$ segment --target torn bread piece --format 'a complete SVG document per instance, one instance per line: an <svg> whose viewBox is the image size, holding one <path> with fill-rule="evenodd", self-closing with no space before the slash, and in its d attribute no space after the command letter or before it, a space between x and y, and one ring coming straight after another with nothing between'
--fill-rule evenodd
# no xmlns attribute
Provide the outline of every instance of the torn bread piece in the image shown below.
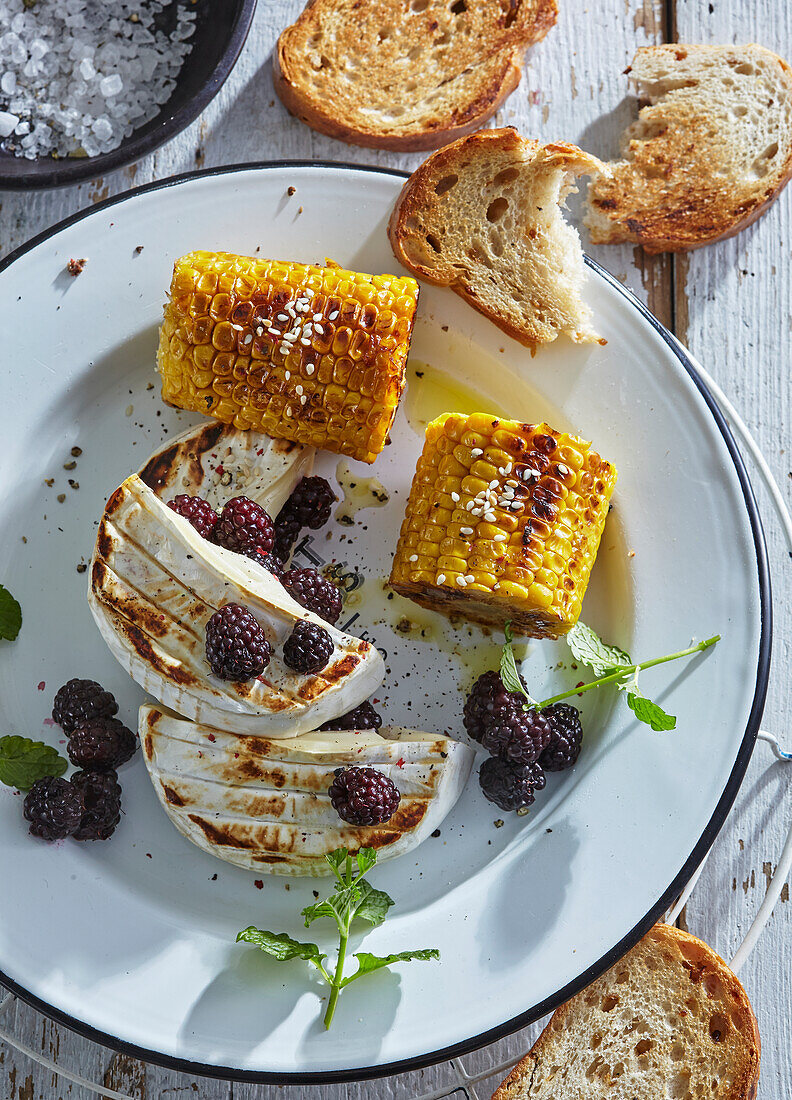
<svg viewBox="0 0 792 1100"><path fill-rule="evenodd" d="M608 171L598 160L572 145L523 139L513 128L479 131L432 155L406 182L392 214L388 231L396 257L415 275L435 284L448 286L517 341L531 348L551 342L563 333L578 343L598 341L590 309L582 299L585 276L583 255L577 233L564 219L560 207L578 175Z"/></svg>
<svg viewBox="0 0 792 1100"><path fill-rule="evenodd" d="M526 49L543 38L557 18L557 0L413 0L409 3L388 0L311 0L296 21L281 33L274 56L274 86L285 107L314 129L353 144L403 151L432 150L480 127L519 84Z"/></svg>
<svg viewBox="0 0 792 1100"><path fill-rule="evenodd" d="M779 194L792 175L792 71L785 61L760 45L720 46L678 44L639 48L628 72L642 100L649 100L622 138L622 160L610 165L611 174L597 179L589 186L587 223L593 243L635 242L651 253L692 249L735 234L755 221Z"/></svg>
<svg viewBox="0 0 792 1100"><path fill-rule="evenodd" d="M354 852L363 847L376 848L380 862L409 852L436 829L455 805L470 774L474 753L470 747L447 737L395 727L358 731L318 731L288 740L270 740L263 734L241 737L180 718L161 707L146 705L140 708L139 731L146 766L160 802L176 828L203 851L249 870L294 875L321 875L330 873L325 856L341 846ZM348 825L332 807L327 793L337 768L350 765L373 766L397 785L401 795L399 807L388 823L368 827Z"/></svg>
<svg viewBox="0 0 792 1100"><path fill-rule="evenodd" d="M95 620L113 655L137 682L161 702L187 717L237 733L258 733L271 737L291 737L315 728L364 702L384 679L384 662L374 646L346 634L301 607L262 565L203 539L189 521L165 505L135 474L113 492L101 520L90 571L89 604ZM211 673L205 651L205 626L216 609L233 602L247 608L261 625L274 654L262 675L243 682L224 681ZM283 661L282 645L300 619L320 624L330 635L335 646L330 661L320 674L305 676L292 671Z"/></svg>

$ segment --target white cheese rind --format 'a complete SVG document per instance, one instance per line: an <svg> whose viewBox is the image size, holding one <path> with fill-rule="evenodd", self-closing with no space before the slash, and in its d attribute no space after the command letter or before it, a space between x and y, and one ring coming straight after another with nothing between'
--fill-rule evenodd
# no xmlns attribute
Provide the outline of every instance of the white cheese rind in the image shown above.
<svg viewBox="0 0 792 1100"><path fill-rule="evenodd" d="M316 876L330 873L324 855L344 845L353 851L365 846L376 848L380 862L408 853L438 827L457 801L468 779L474 756L472 748L442 736L391 727L380 730L321 732L287 740L237 736L171 715L161 707L147 705L140 708L139 729L144 758L158 798L176 828L202 850L228 862L261 873ZM336 768L349 764L370 765L389 776L399 788L402 798L396 815L383 825L368 828L348 825L334 811L327 795Z"/></svg>
<svg viewBox="0 0 792 1100"><path fill-rule="evenodd" d="M231 497L244 495L260 504L274 518L300 479L311 474L315 455L315 448L283 440L275 440L259 432L243 430L215 421L206 421L166 441L149 459L139 472L141 479L161 499L166 501L180 494L203 496L218 512Z"/></svg>
<svg viewBox="0 0 792 1100"><path fill-rule="evenodd" d="M251 560L203 540L190 523L167 506L134 474L111 497L100 525L91 570L89 605L101 632L115 657L136 681L165 705L190 718L237 733L266 733L270 737L290 737L309 731L357 706L374 692L384 678L384 662L374 647L341 632L297 604L272 574ZM261 677L242 683L227 682L212 675L205 654L205 625L214 610L227 603L238 603L249 609L259 621L273 649L273 659ZM284 666L281 656L283 643L300 618L322 624L334 640L335 649L329 665L315 677L300 676Z"/></svg>

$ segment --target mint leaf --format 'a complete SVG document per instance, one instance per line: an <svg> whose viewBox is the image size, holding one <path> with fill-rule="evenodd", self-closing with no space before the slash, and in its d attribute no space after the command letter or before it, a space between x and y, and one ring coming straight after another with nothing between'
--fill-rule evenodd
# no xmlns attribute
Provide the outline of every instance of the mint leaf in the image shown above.
<svg viewBox="0 0 792 1100"><path fill-rule="evenodd" d="M20 604L4 586L0 585L0 638L12 641L18 636L22 621L22 616Z"/></svg>
<svg viewBox="0 0 792 1100"><path fill-rule="evenodd" d="M355 918L364 920L375 926L381 924L385 919L390 908L396 903L386 892L372 888L368 882L359 882L360 898L354 914Z"/></svg>
<svg viewBox="0 0 792 1100"><path fill-rule="evenodd" d="M502 650L499 672L504 685L508 691L522 694L531 705L536 706L536 702L525 689L517 668L512 646L513 636L508 622L504 627L505 643Z"/></svg>
<svg viewBox="0 0 792 1100"><path fill-rule="evenodd" d="M349 854L347 848L343 847L335 850L324 857L338 878L342 878L344 872L346 868Z"/></svg>
<svg viewBox="0 0 792 1100"><path fill-rule="evenodd" d="M68 763L53 747L43 742L13 735L0 737L0 782L22 790L29 790L37 780L49 776L62 776L67 769Z"/></svg>
<svg viewBox="0 0 792 1100"><path fill-rule="evenodd" d="M237 934L237 942L247 942L257 947L281 961L286 961L297 958L314 963L318 967L327 956L320 953L317 944L297 941L285 933L277 934L250 926Z"/></svg>
<svg viewBox="0 0 792 1100"><path fill-rule="evenodd" d="M358 870L358 877L361 878L376 864L377 860L376 849L369 847L360 849L356 855L356 859Z"/></svg>
<svg viewBox="0 0 792 1100"><path fill-rule="evenodd" d="M397 962L438 960L440 956L438 949L421 949L412 951L405 951L381 957L365 952L359 952L354 955L358 962L358 970L353 974L343 979L341 985L342 987L362 976L382 968L387 967Z"/></svg>
<svg viewBox="0 0 792 1100"><path fill-rule="evenodd" d="M632 666L632 661L628 654L617 647L604 643L592 628L579 620L565 638L574 657L580 662L588 666L599 676L616 670L621 666Z"/></svg>
<svg viewBox="0 0 792 1100"><path fill-rule="evenodd" d="M319 918L325 917L335 921L339 935L338 957L335 966L327 969L322 965L327 956L320 953L316 944L297 941L286 933L277 934L249 927L238 934L237 940L253 944L282 961L299 958L314 965L330 989L324 1020L325 1027L330 1028L341 989L351 981L367 973L390 965L395 962L439 958L439 952L435 949L408 951L382 957L363 952L358 954L358 970L351 977L343 977L351 923L357 917L374 926L382 923L394 901L388 894L371 886L363 877L376 863L377 855L373 848L363 848L352 858L346 848L341 848L325 856L336 877L333 893L327 898L304 908L302 912L306 928Z"/></svg>
<svg viewBox="0 0 792 1100"><path fill-rule="evenodd" d="M644 697L631 692L627 694L627 704L638 719L647 724L655 731L667 731L676 728L676 717L665 712L659 705Z"/></svg>

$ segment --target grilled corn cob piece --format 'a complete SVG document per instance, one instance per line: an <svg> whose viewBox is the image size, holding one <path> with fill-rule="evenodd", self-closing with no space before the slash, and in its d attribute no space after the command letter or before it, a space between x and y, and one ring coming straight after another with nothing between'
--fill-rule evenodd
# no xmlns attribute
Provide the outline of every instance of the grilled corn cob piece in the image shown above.
<svg viewBox="0 0 792 1100"><path fill-rule="evenodd" d="M165 402L209 415L240 429L256 429L267 434L373 462L385 444L404 385L404 376L419 288L414 278L353 273L342 269L235 256L227 253L193 252L176 261L159 340L158 363Z"/></svg>
<svg viewBox="0 0 792 1100"><path fill-rule="evenodd" d="M537 637L559 637L575 624L596 556L616 478L616 470L579 438L551 430L546 424L528 425L480 413L469 415L444 414L428 425L425 444L416 470L390 576L391 587L423 606L486 624L501 625L510 620L515 632Z"/></svg>

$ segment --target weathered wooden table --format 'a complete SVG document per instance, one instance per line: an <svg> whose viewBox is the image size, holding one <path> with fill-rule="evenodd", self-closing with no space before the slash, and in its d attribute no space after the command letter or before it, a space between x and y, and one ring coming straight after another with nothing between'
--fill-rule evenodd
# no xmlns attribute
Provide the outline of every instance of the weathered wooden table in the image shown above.
<svg viewBox="0 0 792 1100"><path fill-rule="evenodd" d="M759 223L736 238L686 256L650 258L629 247L591 248L592 254L636 292L697 356L743 413L784 490L792 477L786 439L792 422L792 389L788 374L791 310L792 191L791 187ZM529 137L571 140L604 159L617 155L619 135L637 110L623 74L637 46L666 41L728 43L758 42L792 58L792 4L779 0L562 0L558 24L529 57L523 83L498 114L496 124L512 124ZM136 166L63 192L0 195L0 255L68 214L136 185L191 169L238 162L296 158L348 161L412 169L421 158L361 150L316 134L287 114L273 94L271 53L278 34L300 11L303 0L260 0L251 33L234 73L200 120L171 143ZM742 938L761 901L792 816L792 766L775 763L766 745L758 744L738 799L681 921L728 958ZM454 1079L449 1065L366 1084L281 1089L191 1078L112 1053L56 1025L18 1002L4 1013L3 1025L36 1050L93 1080L142 1100L194 1095L202 1100L265 1100L286 1094L295 1098L411 1098ZM786 887L774 915L741 975L757 1012L763 1044L761 1096L766 1100L786 1100L792 1093L792 913ZM787 684L792 634L792 568L772 513L759 494L765 512L775 595L775 663L764 726L792 743L792 700ZM90 1095L0 1044L0 1100L89 1100ZM470 1073L528 1048L537 1026L462 1060ZM482 1099L491 1093L491 1082L477 1087Z"/></svg>

